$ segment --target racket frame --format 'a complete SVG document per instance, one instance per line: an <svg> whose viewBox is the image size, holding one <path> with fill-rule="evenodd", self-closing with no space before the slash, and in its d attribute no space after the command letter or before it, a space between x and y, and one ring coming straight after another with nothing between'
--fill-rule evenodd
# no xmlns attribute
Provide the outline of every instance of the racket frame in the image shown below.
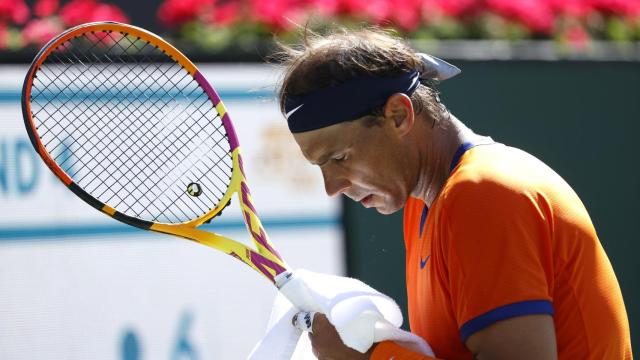
<svg viewBox="0 0 640 360"><path fill-rule="evenodd" d="M281 286L285 284L275 280L289 277L288 267L282 258L272 245L256 212L246 179L238 140L227 111L219 96L193 63L182 53L160 37L146 30L130 25L114 22L97 22L80 25L67 30L50 41L38 52L27 73L23 86L21 103L25 125L30 140L34 148L52 172L76 195L93 207L122 222L146 230L150 230L177 236L217 249L245 263L275 284ZM152 222L127 215L100 201L78 186L73 180L56 162L42 144L35 125L31 108L31 92L34 77L48 56L61 45L72 38L91 32L106 32L117 32L140 38L155 46L185 69L206 93L214 105L226 131L232 157L232 176L226 192L215 208L201 216L186 222L173 224ZM217 233L199 229L198 227L220 214L230 201L235 193L239 201L244 222L256 248L255 249Z"/></svg>

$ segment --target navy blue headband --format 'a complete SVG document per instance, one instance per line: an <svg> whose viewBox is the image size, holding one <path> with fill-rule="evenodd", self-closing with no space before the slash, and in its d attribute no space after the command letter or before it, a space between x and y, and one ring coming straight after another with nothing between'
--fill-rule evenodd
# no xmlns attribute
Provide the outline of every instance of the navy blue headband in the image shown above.
<svg viewBox="0 0 640 360"><path fill-rule="evenodd" d="M404 93L410 97L422 81L436 80L443 81L460 74L461 70L455 66L439 58L423 53L416 53L422 60L416 70L398 75L394 77L382 77L366 76L354 78L336 86L326 88L301 96L285 97L285 112L289 127L292 133L298 133L318 129L346 121L353 120L369 114L374 109L385 104L388 98L395 93Z"/></svg>
<svg viewBox="0 0 640 360"><path fill-rule="evenodd" d="M290 131L294 133L298 133L318 129L343 122L356 119L368 114L377 107L384 105L388 98L395 93L402 93L411 96L420 83L420 73L416 70L393 77L385 77L365 76L354 78L336 86L328 87L305 95L285 98L285 111Z"/></svg>

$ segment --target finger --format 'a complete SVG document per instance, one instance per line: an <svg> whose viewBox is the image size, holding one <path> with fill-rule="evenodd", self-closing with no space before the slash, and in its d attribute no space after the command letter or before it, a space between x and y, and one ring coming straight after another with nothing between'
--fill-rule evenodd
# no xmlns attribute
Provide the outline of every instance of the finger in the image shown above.
<svg viewBox="0 0 640 360"><path fill-rule="evenodd" d="M304 311L298 313L293 316L292 322L293 326L300 330L312 333L313 326L313 322L316 312L308 312Z"/></svg>

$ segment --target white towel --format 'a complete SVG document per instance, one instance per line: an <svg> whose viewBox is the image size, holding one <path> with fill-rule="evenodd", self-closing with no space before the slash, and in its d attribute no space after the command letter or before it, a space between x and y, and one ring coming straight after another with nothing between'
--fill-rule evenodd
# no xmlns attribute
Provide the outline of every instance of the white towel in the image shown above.
<svg viewBox="0 0 640 360"><path fill-rule="evenodd" d="M282 286L275 300L266 335L254 348L249 357L250 360L264 360L315 359L311 351L311 346L307 336L301 336L302 332L294 327L291 322L294 315L301 311L314 311L324 313L336 329L344 344L364 354L374 343L386 340L392 340L404 347L426 355L433 356L432 350L424 340L416 335L400 329L403 320L400 308L392 299L358 280L351 278L315 273L301 269L295 271L287 283Z"/></svg>

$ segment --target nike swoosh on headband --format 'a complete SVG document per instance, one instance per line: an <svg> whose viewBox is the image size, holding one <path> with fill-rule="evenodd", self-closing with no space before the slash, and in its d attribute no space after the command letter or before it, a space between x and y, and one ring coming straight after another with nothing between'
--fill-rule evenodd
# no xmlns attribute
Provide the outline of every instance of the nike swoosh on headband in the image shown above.
<svg viewBox="0 0 640 360"><path fill-rule="evenodd" d="M304 104L302 104L300 105L286 113L285 116L288 119L291 115L304 106Z"/></svg>

